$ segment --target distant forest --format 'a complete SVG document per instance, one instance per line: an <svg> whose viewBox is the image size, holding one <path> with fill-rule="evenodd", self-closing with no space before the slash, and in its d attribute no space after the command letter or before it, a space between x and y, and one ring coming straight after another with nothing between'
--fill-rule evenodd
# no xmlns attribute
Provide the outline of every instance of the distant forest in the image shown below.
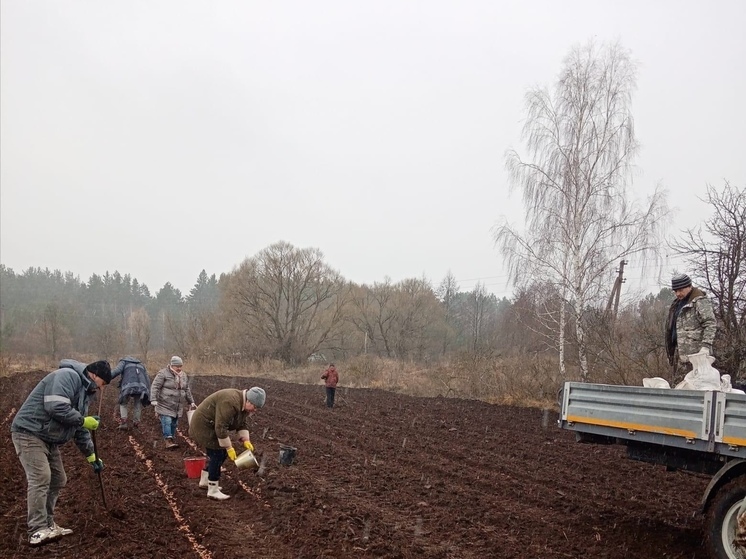
<svg viewBox="0 0 746 559"><path fill-rule="evenodd" d="M558 311L560 298L552 284L538 282L520 289L514 297L498 299L479 284L472 291L462 292L450 273L435 288L422 278L360 286L347 281L324 263L320 250L300 249L286 243L276 243L247 260L233 272L219 277L202 272L187 295L167 283L153 295L148 287L129 275L117 272L91 276L85 283L71 273L34 268L18 273L0 264L1 341L3 352L56 358L82 353L113 359L132 353L146 360L150 350L208 362L239 363L271 358L293 365L309 361L343 360L365 355L430 364L467 356L482 360L502 357L543 358L542 363L551 363L557 351L555 330L547 317ZM612 322L603 306L591 315L592 366L603 378L615 377L620 381L643 369L665 370L662 327L671 293L665 290L618 311L613 335L622 345L611 345ZM574 341L570 335L566 341L570 357Z"/></svg>
<svg viewBox="0 0 746 559"><path fill-rule="evenodd" d="M145 360L150 351L213 363L246 363L270 358L280 360L291 366L313 361L345 360L363 355L408 361L430 366L465 359L476 368L486 360L514 360L523 364L521 368L543 376L556 367L557 346L556 323L562 300L554 284L536 281L519 288L513 298L497 298L480 285L468 292L461 291L450 273L435 288L422 278L357 286L326 265L319 249L300 249L284 242L269 246L231 272L217 277L202 271L187 295L167 283L154 295L134 277L117 272L91 276L85 283L71 273L31 267L20 274L0 264L1 348L4 353L57 358L81 353L112 359L131 353ZM664 349L663 324L673 295L667 288L613 311L602 302L584 312L592 380L632 384L644 376L667 376L668 370ZM577 377L576 341L570 331L563 343L570 378ZM737 365L728 371L737 374Z"/></svg>

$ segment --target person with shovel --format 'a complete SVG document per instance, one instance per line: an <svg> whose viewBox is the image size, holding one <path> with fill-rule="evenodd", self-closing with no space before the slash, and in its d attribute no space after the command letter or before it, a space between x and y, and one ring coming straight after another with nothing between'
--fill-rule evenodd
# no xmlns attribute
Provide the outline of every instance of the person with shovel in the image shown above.
<svg viewBox="0 0 746 559"><path fill-rule="evenodd" d="M179 447L175 440L177 422L183 411L182 401L185 399L192 409L197 408L191 391L188 378L183 369L183 360L178 356L173 356L168 366L158 372L151 386L151 403L155 408L155 413L160 420L166 449L174 449Z"/></svg>
<svg viewBox="0 0 746 559"><path fill-rule="evenodd" d="M262 388L253 387L246 390L228 388L220 390L205 398L195 411L190 424L190 435L195 442L206 449L207 463L201 474L199 487L207 489L207 497L219 500L229 499L229 495L222 493L219 486L222 465L227 457L235 462L237 455L228 431L236 431L240 441L246 450L253 452L254 447L250 440L249 423L251 415L264 406L266 399L266 393Z"/></svg>
<svg viewBox="0 0 746 559"><path fill-rule="evenodd" d="M132 401L132 419L131 426L136 429L139 425L141 418L142 407L150 405L150 380L145 367L139 359L127 356L120 359L117 365L112 371L112 380L121 375L119 387L120 391L118 403L120 414L120 424L118 429L126 430L130 428L128 405Z"/></svg>
<svg viewBox="0 0 746 559"><path fill-rule="evenodd" d="M11 426L11 438L27 479L27 525L30 545L34 547L71 534L73 530L56 525L54 512L60 491L67 483L59 447L72 439L97 474L103 469L103 462L95 455L91 432L99 427L100 418L87 415L89 402L99 389L111 381L111 369L108 361L97 361L88 365L71 359L65 359L60 362L60 368L46 375L31 392L15 416Z"/></svg>

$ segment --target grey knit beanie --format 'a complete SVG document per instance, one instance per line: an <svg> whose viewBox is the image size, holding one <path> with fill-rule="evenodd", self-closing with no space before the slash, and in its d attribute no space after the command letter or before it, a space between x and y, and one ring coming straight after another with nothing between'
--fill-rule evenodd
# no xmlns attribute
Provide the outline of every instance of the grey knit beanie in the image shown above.
<svg viewBox="0 0 746 559"><path fill-rule="evenodd" d="M183 360L178 356L172 356L170 363L171 366L183 366Z"/></svg>
<svg viewBox="0 0 746 559"><path fill-rule="evenodd" d="M681 289L692 286L692 281L688 275L684 274L678 274L672 277L672 290L676 290Z"/></svg>
<svg viewBox="0 0 746 559"><path fill-rule="evenodd" d="M265 391L261 388L257 387L253 387L246 391L246 400L248 401L258 408L262 408L264 406L266 399L266 395Z"/></svg>

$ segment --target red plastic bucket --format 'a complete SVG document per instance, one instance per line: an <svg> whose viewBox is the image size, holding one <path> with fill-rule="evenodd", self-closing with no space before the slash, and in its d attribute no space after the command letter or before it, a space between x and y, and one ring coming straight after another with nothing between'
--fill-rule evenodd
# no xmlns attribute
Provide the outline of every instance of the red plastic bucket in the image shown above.
<svg viewBox="0 0 746 559"><path fill-rule="evenodd" d="M191 457L189 458L184 458L184 462L186 473L188 478L199 478L204 467L206 463L206 457Z"/></svg>

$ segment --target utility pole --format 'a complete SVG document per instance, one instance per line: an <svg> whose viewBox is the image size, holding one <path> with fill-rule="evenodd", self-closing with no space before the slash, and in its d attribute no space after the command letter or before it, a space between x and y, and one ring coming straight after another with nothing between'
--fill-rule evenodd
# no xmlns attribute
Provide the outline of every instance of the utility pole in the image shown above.
<svg viewBox="0 0 746 559"><path fill-rule="evenodd" d="M610 316L615 320L617 316L620 296L621 286L626 280L624 277L624 267L628 262L622 259L619 264L618 275L616 279L609 298L606 309L606 314L609 315L611 311L612 303L613 305L613 314Z"/></svg>

